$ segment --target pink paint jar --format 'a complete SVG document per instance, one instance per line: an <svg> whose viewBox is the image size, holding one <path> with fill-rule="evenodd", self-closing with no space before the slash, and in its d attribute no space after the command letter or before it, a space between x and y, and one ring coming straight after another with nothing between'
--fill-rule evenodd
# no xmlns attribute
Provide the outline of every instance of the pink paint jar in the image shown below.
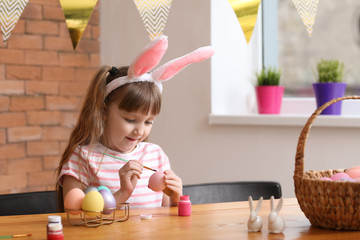
<svg viewBox="0 0 360 240"><path fill-rule="evenodd" d="M181 216L190 216L191 214L191 203L188 195L182 195L184 196L180 196L180 201L178 203L178 215Z"/></svg>

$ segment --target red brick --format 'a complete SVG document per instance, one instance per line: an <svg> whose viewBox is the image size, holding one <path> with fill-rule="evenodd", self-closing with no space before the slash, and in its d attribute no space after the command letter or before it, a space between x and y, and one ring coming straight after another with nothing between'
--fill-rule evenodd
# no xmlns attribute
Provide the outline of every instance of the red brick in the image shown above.
<svg viewBox="0 0 360 240"><path fill-rule="evenodd" d="M0 64L0 80L5 80L5 64Z"/></svg>
<svg viewBox="0 0 360 240"><path fill-rule="evenodd" d="M78 53L79 52L84 53L84 52L89 53L99 53L100 48L100 44L99 41L95 40L86 39L82 39L81 42L82 43L79 43L76 49Z"/></svg>
<svg viewBox="0 0 360 240"><path fill-rule="evenodd" d="M9 109L10 104L10 100L9 97L0 97L0 112L8 111Z"/></svg>
<svg viewBox="0 0 360 240"><path fill-rule="evenodd" d="M81 37L81 41L80 39L79 46L83 40L86 39L90 39L91 37L91 26L92 25L88 24L85 29L82 36Z"/></svg>
<svg viewBox="0 0 360 240"><path fill-rule="evenodd" d="M25 90L25 86L24 81L0 81L0 94L5 95L20 95L24 94Z"/></svg>
<svg viewBox="0 0 360 240"><path fill-rule="evenodd" d="M65 140L65 141L69 140L69 139L72 129L65 127L43 127L42 130L43 140Z"/></svg>
<svg viewBox="0 0 360 240"><path fill-rule="evenodd" d="M89 20L89 24L92 25L99 25L99 21L100 15L99 17L99 12L98 10L94 10L92 13L92 14Z"/></svg>
<svg viewBox="0 0 360 240"><path fill-rule="evenodd" d="M42 77L44 81L71 81L75 80L75 69L70 67L48 67L43 69L43 75Z"/></svg>
<svg viewBox="0 0 360 240"><path fill-rule="evenodd" d="M21 16L22 19L35 19L39 20L43 18L42 13L42 7L41 5L31 4L27 4L26 7L23 12Z"/></svg>
<svg viewBox="0 0 360 240"><path fill-rule="evenodd" d="M9 192L19 188L23 188L27 186L27 175L25 174L18 174L16 175L12 175L0 176L0 191L7 191Z"/></svg>
<svg viewBox="0 0 360 240"><path fill-rule="evenodd" d="M57 65L58 63L58 53L54 51L42 51L30 50L26 50L25 53L25 60L26 64L33 65Z"/></svg>
<svg viewBox="0 0 360 240"><path fill-rule="evenodd" d="M11 38L12 39L8 41L8 47L14 49L42 49L43 45L42 37L39 35L35 35L17 34L13 34Z"/></svg>
<svg viewBox="0 0 360 240"><path fill-rule="evenodd" d="M29 125L43 125L47 126L52 125L59 125L62 120L62 115L60 112L54 111L29 111L31 112L27 112L27 120Z"/></svg>
<svg viewBox="0 0 360 240"><path fill-rule="evenodd" d="M50 185L50 184L54 185L55 183L55 178L54 171L44 171L40 172L34 172L28 173L28 184L31 186L37 186Z"/></svg>
<svg viewBox="0 0 360 240"><path fill-rule="evenodd" d="M86 93L89 83L84 81L82 82L73 82L75 83L68 82L64 82L60 84L60 95L63 96L84 96Z"/></svg>
<svg viewBox="0 0 360 240"><path fill-rule="evenodd" d="M25 62L25 55L23 50L8 49L4 48L0 48L0 63L13 64L24 64Z"/></svg>
<svg viewBox="0 0 360 240"><path fill-rule="evenodd" d="M0 113L0 127L11 127L24 126L26 125L26 121L25 114L23 113L10 113L6 112L4 113Z"/></svg>
<svg viewBox="0 0 360 240"><path fill-rule="evenodd" d="M26 83L26 93L30 95L31 94L42 94L57 95L59 91L59 83L55 82L37 81L31 81Z"/></svg>
<svg viewBox="0 0 360 240"><path fill-rule="evenodd" d="M100 54L91 54L90 59L90 66L93 67L100 67Z"/></svg>
<svg viewBox="0 0 360 240"><path fill-rule="evenodd" d="M92 26L91 29L92 29L91 34L91 38L94 39L99 39L100 37L100 27L98 26Z"/></svg>
<svg viewBox="0 0 360 240"><path fill-rule="evenodd" d="M53 36L46 36L45 39L45 43L44 45L45 49L51 50L66 51L73 51L72 43L71 42L70 38L61 37Z"/></svg>
<svg viewBox="0 0 360 240"><path fill-rule="evenodd" d="M71 43L70 34L68 28L65 22L64 20L64 22L60 22L59 25L60 29L59 32L59 36L61 37L68 38Z"/></svg>
<svg viewBox="0 0 360 240"><path fill-rule="evenodd" d="M61 158L60 154L59 156L48 156L44 157L43 163L45 171L46 170L55 170L58 166Z"/></svg>
<svg viewBox="0 0 360 240"><path fill-rule="evenodd" d="M4 160L0 160L0 176L2 175L6 175L8 174L7 167L7 161L6 159Z"/></svg>
<svg viewBox="0 0 360 240"><path fill-rule="evenodd" d="M0 129L0 144L5 144L6 142L6 130L4 129Z"/></svg>
<svg viewBox="0 0 360 240"><path fill-rule="evenodd" d="M74 127L76 123L78 118L79 112L62 112L61 115L61 125L67 127L73 128Z"/></svg>
<svg viewBox="0 0 360 240"><path fill-rule="evenodd" d="M77 110L79 109L80 99L76 97L72 97L54 96L47 96L46 99L46 109L51 110Z"/></svg>
<svg viewBox="0 0 360 240"><path fill-rule="evenodd" d="M30 172L37 172L42 171L42 159L39 157L33 157L33 158L13 159L8 161L8 173L11 174L16 174Z"/></svg>
<svg viewBox="0 0 360 240"><path fill-rule="evenodd" d="M68 53L60 53L60 64L61 66L72 67L88 67L90 64L90 60L88 55L86 54Z"/></svg>
<svg viewBox="0 0 360 240"><path fill-rule="evenodd" d="M26 20L25 30L26 28L25 32L31 34L50 35L58 35L59 33L59 25L57 22L42 20L41 21L37 20L28 20L27 22Z"/></svg>
<svg viewBox="0 0 360 240"><path fill-rule="evenodd" d="M66 141L62 141L61 143L60 141L60 151L62 154L65 150L68 144L68 141L64 142Z"/></svg>
<svg viewBox="0 0 360 240"><path fill-rule="evenodd" d="M58 20L65 21L65 18L63 10L57 6L44 6L44 19L47 20Z"/></svg>
<svg viewBox="0 0 360 240"><path fill-rule="evenodd" d="M39 110L44 109L45 104L44 101L44 97L40 96L18 96L14 97L11 97L10 102L10 110L13 111L20 111Z"/></svg>
<svg viewBox="0 0 360 240"><path fill-rule="evenodd" d="M18 65L7 65L6 68L6 78L9 79L14 79L33 80L40 80L41 78L41 67L32 66Z"/></svg>
<svg viewBox="0 0 360 240"><path fill-rule="evenodd" d="M12 143L15 142L31 141L36 140L41 140L42 138L42 129L41 127L33 126L25 126L23 127L18 127L8 128L8 141Z"/></svg>
<svg viewBox="0 0 360 240"><path fill-rule="evenodd" d="M28 156L33 156L52 155L59 155L60 153L59 148L60 146L58 141L33 141L31 142L27 142L27 152Z"/></svg>
<svg viewBox="0 0 360 240"><path fill-rule="evenodd" d="M81 81L90 82L93 78L97 72L98 70L98 68L77 68L75 73L75 77L76 81Z"/></svg>
<svg viewBox="0 0 360 240"><path fill-rule="evenodd" d="M25 24L26 20L23 20L20 18L11 33L14 34L21 34L25 33ZM10 38L11 40L11 37Z"/></svg>
<svg viewBox="0 0 360 240"><path fill-rule="evenodd" d="M17 144L12 144L0 145L0 159L9 159L24 158L25 156L25 144L23 143L15 143Z"/></svg>

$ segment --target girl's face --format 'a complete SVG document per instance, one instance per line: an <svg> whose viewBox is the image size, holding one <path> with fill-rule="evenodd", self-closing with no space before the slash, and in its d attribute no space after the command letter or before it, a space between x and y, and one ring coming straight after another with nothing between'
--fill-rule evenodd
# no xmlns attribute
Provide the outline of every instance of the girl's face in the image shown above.
<svg viewBox="0 0 360 240"><path fill-rule="evenodd" d="M150 133L155 116L149 113L146 115L142 113L134 112L127 112L119 109L117 103L114 102L108 105L108 110L104 118L105 122L104 133L110 149L123 153L127 153L132 151L140 141L141 143Z"/></svg>

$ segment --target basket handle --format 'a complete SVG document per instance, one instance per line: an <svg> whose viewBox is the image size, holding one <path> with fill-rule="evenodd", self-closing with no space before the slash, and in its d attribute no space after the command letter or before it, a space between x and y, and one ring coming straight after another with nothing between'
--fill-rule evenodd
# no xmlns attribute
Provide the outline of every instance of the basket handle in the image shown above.
<svg viewBox="0 0 360 240"><path fill-rule="evenodd" d="M295 166L294 177L302 178L303 177L304 169L304 154L305 144L308 137L308 133L312 125L312 124L318 115L326 108L331 105L335 103L343 100L356 99L360 99L360 96L345 96L347 97L342 97L333 99L324 104L317 109L315 111L310 117L307 121L301 132L299 137L298 142L295 159Z"/></svg>

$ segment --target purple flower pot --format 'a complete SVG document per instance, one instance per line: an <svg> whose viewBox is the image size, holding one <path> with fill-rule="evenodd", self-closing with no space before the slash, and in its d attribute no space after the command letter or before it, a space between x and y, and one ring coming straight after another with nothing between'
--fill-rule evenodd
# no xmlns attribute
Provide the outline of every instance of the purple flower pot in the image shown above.
<svg viewBox="0 0 360 240"><path fill-rule="evenodd" d="M313 83L313 88L315 95L316 99L317 107L318 108L327 102L335 98L343 97L345 92L346 87L346 83ZM342 101L333 104L329 106L325 109L323 110L322 115L341 115L341 107Z"/></svg>

